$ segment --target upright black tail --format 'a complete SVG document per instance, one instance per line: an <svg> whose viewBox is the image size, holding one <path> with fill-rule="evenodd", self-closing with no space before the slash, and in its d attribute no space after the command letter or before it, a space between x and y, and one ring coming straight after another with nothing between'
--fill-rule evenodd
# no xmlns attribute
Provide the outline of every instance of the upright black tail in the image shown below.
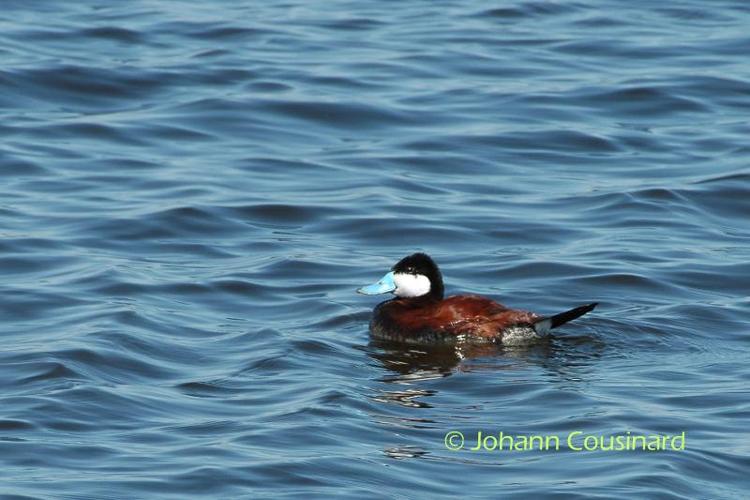
<svg viewBox="0 0 750 500"><path fill-rule="evenodd" d="M537 333L547 333L551 330L579 317L593 310L599 303L591 303L586 305L574 308L564 312L539 320L534 323L534 328Z"/></svg>

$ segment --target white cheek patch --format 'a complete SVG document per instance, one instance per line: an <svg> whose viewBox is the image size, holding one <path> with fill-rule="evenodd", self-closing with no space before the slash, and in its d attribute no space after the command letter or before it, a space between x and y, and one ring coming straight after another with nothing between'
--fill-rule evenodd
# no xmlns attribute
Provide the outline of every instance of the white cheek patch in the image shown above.
<svg viewBox="0 0 750 500"><path fill-rule="evenodd" d="M431 286L430 281L425 275L415 275L404 273L396 273L394 276L394 281L396 288L394 294L400 297L416 297L424 295L430 292Z"/></svg>

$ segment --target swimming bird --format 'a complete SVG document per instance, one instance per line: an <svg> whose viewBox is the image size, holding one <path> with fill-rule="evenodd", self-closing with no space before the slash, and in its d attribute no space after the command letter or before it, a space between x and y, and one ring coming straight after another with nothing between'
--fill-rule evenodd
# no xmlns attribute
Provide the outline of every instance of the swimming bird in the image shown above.
<svg viewBox="0 0 750 500"><path fill-rule="evenodd" d="M438 343L465 341L494 342L509 345L524 344L548 334L552 330L593 310L598 303L589 303L552 316L543 316L527 311L512 309L485 297L474 295L458 295L445 298L442 275L437 265L429 255L420 252L405 257L395 264L388 273L375 283L358 289L358 293L369 295L392 293L395 298L382 302L375 307L370 325L370 329L374 337L389 340L416 343Z"/></svg>

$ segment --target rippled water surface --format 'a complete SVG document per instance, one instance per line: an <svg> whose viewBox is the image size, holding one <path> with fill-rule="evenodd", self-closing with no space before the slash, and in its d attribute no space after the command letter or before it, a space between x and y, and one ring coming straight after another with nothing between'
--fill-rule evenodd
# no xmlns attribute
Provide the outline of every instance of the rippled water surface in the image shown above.
<svg viewBox="0 0 750 500"><path fill-rule="evenodd" d="M745 1L618 2L614 1L192 2L184 1L68 2L8 0L0 12L0 329L0 492L10 498L285 497L427 497L740 498L747 494L750 459L750 284L750 8ZM441 264L449 293L476 292L544 314L599 300L596 311L558 330L547 342L521 349L409 347L370 341L367 326L376 298L357 296L353 290L380 277L397 259L416 250L427 251ZM470 437L479 431L517 435L618 434L687 434L685 451L450 451L443 441L453 429Z"/></svg>

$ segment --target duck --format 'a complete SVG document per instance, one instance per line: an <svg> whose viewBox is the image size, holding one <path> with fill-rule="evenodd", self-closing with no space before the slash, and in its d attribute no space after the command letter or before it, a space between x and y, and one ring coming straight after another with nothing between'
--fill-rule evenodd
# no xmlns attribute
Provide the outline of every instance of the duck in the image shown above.
<svg viewBox="0 0 750 500"><path fill-rule="evenodd" d="M365 295L394 294L393 298L380 303L374 308L369 330L374 338L390 341L413 343L447 343L472 342L516 345L529 343L549 335L551 330L559 327L593 310L599 303L590 303L556 314L546 316L523 310L509 308L491 299L477 295L457 295L445 297L444 284L440 269L430 256L420 251L402 258L378 282L357 289L358 293Z"/></svg>

